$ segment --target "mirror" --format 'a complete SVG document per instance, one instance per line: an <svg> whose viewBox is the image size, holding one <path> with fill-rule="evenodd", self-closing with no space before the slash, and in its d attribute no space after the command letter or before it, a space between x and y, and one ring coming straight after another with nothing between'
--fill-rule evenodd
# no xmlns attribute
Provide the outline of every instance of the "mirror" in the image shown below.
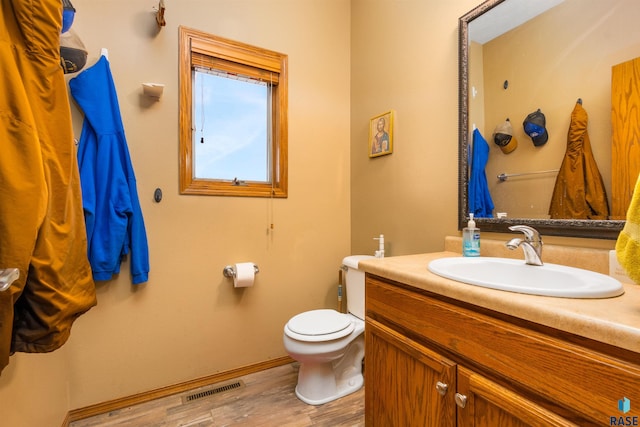
<svg viewBox="0 0 640 427"><path fill-rule="evenodd" d="M491 148L486 173L495 206L492 218L477 218L476 222L482 231L507 232L510 225L526 224L546 235L608 239L616 239L625 219L594 220L582 219L550 219L547 214L557 172L565 155L571 112L579 98L589 116L588 129L594 156L603 179L611 208L611 67L640 56L640 28L633 20L640 10L635 0L615 0L607 2L596 0L552 0L531 2L526 0L487 0L459 19L459 229L464 228L468 218L468 192L471 134L476 125ZM483 51L483 42L511 36L525 33L529 44L541 40L563 41L533 47L504 49L498 59L483 64L483 57L494 58ZM536 147L524 132L522 122L527 115L539 108L546 114L549 140L543 147ZM519 146L511 153L505 154L492 142L495 127L509 117ZM521 208L509 206L506 218L496 218L508 201L516 200L535 193L540 200L523 199ZM527 33L535 21L546 20L544 35ZM539 82L521 74L523 67L543 67L538 69ZM517 175L522 173L528 175L501 181L498 172ZM533 6L541 4L542 9L532 10ZM488 73L494 73L494 80L489 80ZM578 60L588 57L584 65ZM567 64L574 68L567 73ZM484 41L479 34L488 35ZM505 101L505 96L511 96L510 101ZM566 39L572 34L575 39Z"/></svg>

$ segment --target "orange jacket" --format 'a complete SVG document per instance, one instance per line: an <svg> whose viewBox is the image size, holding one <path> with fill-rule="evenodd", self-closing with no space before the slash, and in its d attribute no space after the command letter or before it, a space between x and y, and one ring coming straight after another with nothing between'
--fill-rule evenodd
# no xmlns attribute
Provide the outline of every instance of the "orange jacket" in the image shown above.
<svg viewBox="0 0 640 427"><path fill-rule="evenodd" d="M0 159L0 268L19 268L20 276L7 291L0 292L0 371L8 364L10 352L48 352L59 348L68 338L72 322L96 303L95 289L88 260L77 163L73 138L69 101L59 55L59 39L62 26L62 2L58 0L2 0L0 8L0 140L3 144Z"/></svg>
<svg viewBox="0 0 640 427"><path fill-rule="evenodd" d="M571 121L568 133L566 153L556 180L549 210L549 214L552 219L607 219L609 215L608 201L602 178L592 153L590 141L587 130L588 116L582 105L577 102L571 115Z"/></svg>

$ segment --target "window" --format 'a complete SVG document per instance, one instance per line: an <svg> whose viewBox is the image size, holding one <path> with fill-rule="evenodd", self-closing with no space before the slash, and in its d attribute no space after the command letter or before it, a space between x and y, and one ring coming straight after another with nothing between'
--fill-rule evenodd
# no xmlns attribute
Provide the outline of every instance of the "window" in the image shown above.
<svg viewBox="0 0 640 427"><path fill-rule="evenodd" d="M266 197L287 197L287 56L282 54L180 27L180 193L187 194Z"/></svg>

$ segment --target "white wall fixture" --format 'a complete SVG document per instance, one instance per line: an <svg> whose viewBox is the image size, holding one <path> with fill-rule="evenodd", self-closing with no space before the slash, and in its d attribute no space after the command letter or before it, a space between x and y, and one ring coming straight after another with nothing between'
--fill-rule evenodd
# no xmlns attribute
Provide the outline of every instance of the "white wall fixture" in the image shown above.
<svg viewBox="0 0 640 427"><path fill-rule="evenodd" d="M159 99L162 95L163 94L164 84L156 83L144 83L142 84L143 88L143 91L144 95L155 98Z"/></svg>

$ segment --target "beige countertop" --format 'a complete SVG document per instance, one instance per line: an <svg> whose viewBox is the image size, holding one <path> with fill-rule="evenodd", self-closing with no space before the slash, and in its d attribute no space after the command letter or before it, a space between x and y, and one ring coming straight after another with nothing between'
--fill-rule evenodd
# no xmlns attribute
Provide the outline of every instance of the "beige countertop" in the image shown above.
<svg viewBox="0 0 640 427"><path fill-rule="evenodd" d="M421 289L550 327L640 353L640 285L623 283L625 293L618 297L602 299L577 299L537 296L490 289L466 284L444 278L430 272L427 267L430 261L443 257L461 256L459 252L446 251L442 252L361 260L358 267L368 273L403 283ZM495 255L482 254L489 257Z"/></svg>

